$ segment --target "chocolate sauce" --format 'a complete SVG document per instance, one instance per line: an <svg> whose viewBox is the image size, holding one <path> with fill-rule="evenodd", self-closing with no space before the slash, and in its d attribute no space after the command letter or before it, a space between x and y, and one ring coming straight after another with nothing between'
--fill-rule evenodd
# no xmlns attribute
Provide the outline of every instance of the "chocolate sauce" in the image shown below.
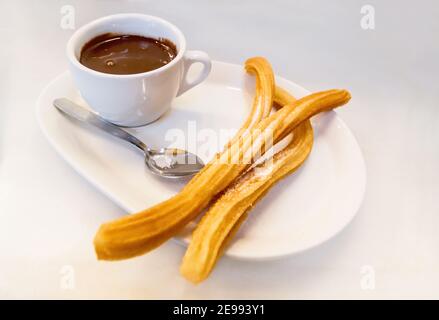
<svg viewBox="0 0 439 320"><path fill-rule="evenodd" d="M112 74L133 74L145 72L157 69L167 64L174 59L177 54L176 46L168 40L164 39L156 39L133 35L123 35L111 33L106 33L92 39L83 46L80 57L80 63L87 67L100 72Z"/></svg>

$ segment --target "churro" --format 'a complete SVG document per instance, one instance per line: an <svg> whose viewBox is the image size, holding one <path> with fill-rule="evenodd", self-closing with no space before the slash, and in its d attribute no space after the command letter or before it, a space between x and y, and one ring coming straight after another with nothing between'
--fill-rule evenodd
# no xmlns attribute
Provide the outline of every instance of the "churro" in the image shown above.
<svg viewBox="0 0 439 320"><path fill-rule="evenodd" d="M214 195L228 186L218 182L216 187L202 190L206 198L202 201L195 201L191 206L191 199L197 198L197 194L189 190L200 190L201 186L208 181L207 175L212 176L211 171L220 171L222 166L227 165L230 160L225 161L223 156L223 165L218 165L221 152L197 174L191 180L180 193L168 200L142 212L102 225L97 234L94 241L96 253L99 259L110 260L115 260L127 258L147 252L165 241L200 213ZM274 75L270 64L264 57L252 57L245 62L246 71L256 76L256 91L251 112L235 136L228 144L222 154L229 155L229 147L233 141L241 140L240 137L245 134L261 120L269 115L273 106L274 86ZM145 234L149 234L149 238L136 239L131 231L135 232L135 228L143 230ZM211 168L215 162L215 168ZM233 181L232 177L229 182Z"/></svg>
<svg viewBox="0 0 439 320"><path fill-rule="evenodd" d="M280 110L254 125L242 139L236 139L194 178L194 182L187 185L175 196L153 207L102 225L96 235L94 243L96 252L99 259L110 260L116 260L129 258L143 254L157 247L180 231L185 225L198 216L214 197L225 189L249 167L251 163L243 162L230 162L230 154L239 159L244 158L247 153L253 154L263 149L269 135L275 143L283 138L301 123L319 112L326 111L340 106L348 102L351 94L344 90L330 90L310 95L284 107Z"/></svg>
<svg viewBox="0 0 439 320"><path fill-rule="evenodd" d="M241 140L244 135L248 134L249 130L252 128L264 118L266 118L271 112L273 105L273 101L275 101L275 84L274 75L270 64L264 57L253 57L246 60L245 65L245 70L249 73L256 76L256 83L255 96L253 100L252 110L241 127L230 141L227 144L223 154L229 153L230 149L226 149L236 140ZM198 179L202 176L204 171L208 169L214 161L211 161L205 165L201 171L190 180L186 187L190 189L192 185L197 183ZM218 158L221 153L214 156Z"/></svg>
<svg viewBox="0 0 439 320"><path fill-rule="evenodd" d="M313 129L308 119L293 130L290 144L271 159L251 169L235 181L208 210L199 223L192 235L192 239L183 259L180 271L185 278L194 283L199 283L207 278L229 242L245 220L249 212L260 199L280 180L295 171L307 158L312 148L313 140ZM275 102L280 106L292 103L296 100L287 92L281 88L276 87Z"/></svg>
<svg viewBox="0 0 439 320"><path fill-rule="evenodd" d="M245 69L247 72L256 76L256 94L253 103L252 111L241 128L237 133L232 141L241 137L247 133L254 126L269 115L272 109L275 90L274 74L268 61L262 57L254 57L247 60L245 64Z"/></svg>

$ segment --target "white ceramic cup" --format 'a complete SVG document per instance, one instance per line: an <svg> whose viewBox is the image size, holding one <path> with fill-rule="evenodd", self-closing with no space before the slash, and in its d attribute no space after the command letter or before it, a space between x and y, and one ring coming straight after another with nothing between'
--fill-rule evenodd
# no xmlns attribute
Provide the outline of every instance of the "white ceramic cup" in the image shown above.
<svg viewBox="0 0 439 320"><path fill-rule="evenodd" d="M181 31L172 24L158 17L140 14L117 14L98 19L78 29L72 36L67 45L67 53L70 71L76 85L84 99L92 109L105 119L120 126L133 127L147 124L157 119L168 110L173 99L203 81L209 74L211 67L211 61L206 53L199 51L187 51L185 38ZM95 37L106 33L112 33L144 36L157 39L164 38L169 40L176 45L177 55L171 62L157 69L142 73L123 75L107 74L90 69L79 62L82 46ZM195 79L189 82L187 78L188 71L193 63L201 63L203 67Z"/></svg>

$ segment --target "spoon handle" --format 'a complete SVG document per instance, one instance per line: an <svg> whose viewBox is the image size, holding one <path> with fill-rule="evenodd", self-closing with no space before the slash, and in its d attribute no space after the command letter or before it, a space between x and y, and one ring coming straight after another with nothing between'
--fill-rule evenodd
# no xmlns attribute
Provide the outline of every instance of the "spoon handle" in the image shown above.
<svg viewBox="0 0 439 320"><path fill-rule="evenodd" d="M92 125L114 136L131 143L146 153L148 151L148 147L144 143L134 136L130 134L126 131L115 125L105 120L99 116L95 113L90 111L66 98L60 98L54 100L53 104L56 108L69 116L78 120Z"/></svg>

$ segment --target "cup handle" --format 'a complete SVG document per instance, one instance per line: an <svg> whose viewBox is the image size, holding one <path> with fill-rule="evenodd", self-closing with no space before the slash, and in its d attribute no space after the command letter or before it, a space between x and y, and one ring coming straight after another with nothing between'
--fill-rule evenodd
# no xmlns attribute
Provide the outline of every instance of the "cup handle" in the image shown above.
<svg viewBox="0 0 439 320"><path fill-rule="evenodd" d="M182 78L178 92L176 96L179 96L188 90L202 82L209 75L211 68L211 61L207 53L200 51L187 51L183 57L183 64L184 69ZM199 63L203 64L203 68L200 73L194 81L188 82L187 77L188 72L192 64Z"/></svg>

